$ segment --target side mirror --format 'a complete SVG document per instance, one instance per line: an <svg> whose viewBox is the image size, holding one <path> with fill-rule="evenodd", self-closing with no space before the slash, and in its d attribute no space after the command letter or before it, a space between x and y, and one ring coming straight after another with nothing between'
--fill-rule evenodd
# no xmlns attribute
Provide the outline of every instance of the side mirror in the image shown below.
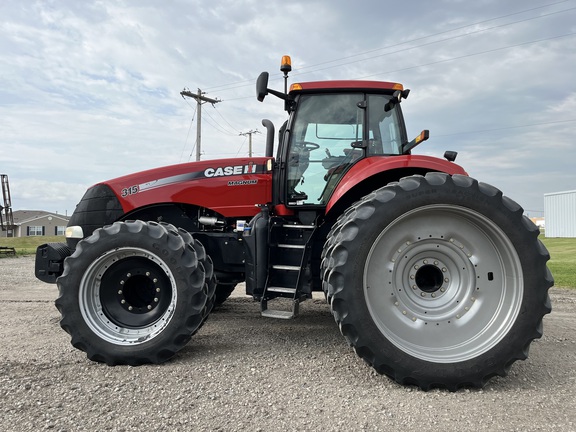
<svg viewBox="0 0 576 432"><path fill-rule="evenodd" d="M269 92L267 86L268 88L269 73L267 72L262 72L258 78L257 80L256 87L257 99L261 102L263 101L265 97Z"/></svg>
<svg viewBox="0 0 576 432"><path fill-rule="evenodd" d="M385 104L384 108L384 112L388 112L392 110L396 104L400 103L402 99L406 99L410 93L410 89L405 89L401 91L398 90L394 92L392 97L389 102Z"/></svg>

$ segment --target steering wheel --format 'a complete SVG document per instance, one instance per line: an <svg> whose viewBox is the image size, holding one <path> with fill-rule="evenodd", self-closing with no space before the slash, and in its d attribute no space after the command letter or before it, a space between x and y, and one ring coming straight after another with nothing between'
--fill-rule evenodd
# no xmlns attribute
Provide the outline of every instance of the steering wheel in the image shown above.
<svg viewBox="0 0 576 432"><path fill-rule="evenodd" d="M304 141L301 145L303 146L305 150L310 151L312 151L320 148L320 145L312 142Z"/></svg>

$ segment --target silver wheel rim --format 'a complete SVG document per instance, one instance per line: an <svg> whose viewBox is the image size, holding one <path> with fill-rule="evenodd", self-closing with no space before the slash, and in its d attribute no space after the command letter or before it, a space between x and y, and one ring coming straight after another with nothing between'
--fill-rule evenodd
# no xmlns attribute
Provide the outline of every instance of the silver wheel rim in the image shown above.
<svg viewBox="0 0 576 432"><path fill-rule="evenodd" d="M433 205L418 208L398 218L385 228L373 244L367 257L364 274L364 292L368 308L372 318L384 336L399 349L416 358L437 363L454 363L476 358L496 346L509 332L520 310L524 286L520 261L512 243L500 228L485 216L467 208L450 205Z"/></svg>
<svg viewBox="0 0 576 432"><path fill-rule="evenodd" d="M112 250L105 253L92 262L82 277L79 289L79 300L80 310L86 324L100 338L116 345L137 345L148 341L159 335L170 322L174 314L177 300L177 294L174 276L163 260L153 253L141 248L126 247ZM153 321L141 326L127 326L119 324L111 317L102 301L102 289L115 290L121 298L122 280L114 287L102 287L102 279L112 266L125 260L135 258L142 258L148 260L163 273L171 285L172 289L165 300L163 310L156 314Z"/></svg>

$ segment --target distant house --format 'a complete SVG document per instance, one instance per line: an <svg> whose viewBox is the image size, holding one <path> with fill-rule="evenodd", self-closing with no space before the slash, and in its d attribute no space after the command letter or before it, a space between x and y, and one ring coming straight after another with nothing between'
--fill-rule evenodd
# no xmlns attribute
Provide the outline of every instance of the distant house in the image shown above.
<svg viewBox="0 0 576 432"><path fill-rule="evenodd" d="M0 237L14 237L41 236L64 235L69 218L70 217L44 211L26 210L15 210L13 214L15 229L6 231L0 230Z"/></svg>

